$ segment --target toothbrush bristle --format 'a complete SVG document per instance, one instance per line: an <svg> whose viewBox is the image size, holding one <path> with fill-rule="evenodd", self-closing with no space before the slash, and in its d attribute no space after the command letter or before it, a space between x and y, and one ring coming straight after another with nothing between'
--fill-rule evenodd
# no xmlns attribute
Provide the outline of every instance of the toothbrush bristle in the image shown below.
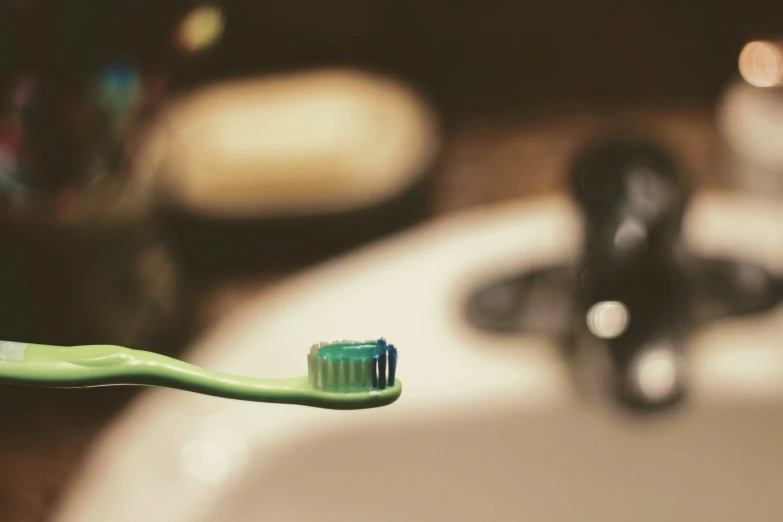
<svg viewBox="0 0 783 522"><path fill-rule="evenodd" d="M388 353L389 361L389 368L388 372L389 378L388 377L389 386L394 386L395 382L397 361L397 349L393 345L389 345Z"/></svg>
<svg viewBox="0 0 783 522"><path fill-rule="evenodd" d="M336 392L361 392L375 389L382 390L394 386L396 376L397 356L397 349L382 338L377 340L361 342L355 341L338 341L331 343L318 343L312 346L308 358L308 375L310 384L317 389Z"/></svg>
<svg viewBox="0 0 783 522"><path fill-rule="evenodd" d="M378 388L382 390L386 388L386 368L387 356L385 352L378 357Z"/></svg>
<svg viewBox="0 0 783 522"><path fill-rule="evenodd" d="M378 370L377 359L373 359L371 362L372 384L372 388L376 390L379 386L379 381Z"/></svg>

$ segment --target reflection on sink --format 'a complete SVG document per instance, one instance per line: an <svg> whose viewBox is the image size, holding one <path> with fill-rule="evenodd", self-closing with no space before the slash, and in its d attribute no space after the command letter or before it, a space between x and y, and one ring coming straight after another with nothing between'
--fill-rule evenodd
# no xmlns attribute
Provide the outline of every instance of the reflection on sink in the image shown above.
<svg viewBox="0 0 783 522"><path fill-rule="evenodd" d="M188 359L223 371L274 376L304 373L307 346L320 339L389 337L400 349L401 400L387 408L356 412L338 412L228 401L168 390L151 391L104 436L54 520L58 522L187 522L415 520L485 521L781 520L783 510L775 485L783 483L783 348L783 309L748 320L728 320L698 334L688 351L692 401L678 414L641 422L578 397L554 342L538 336L499 336L471 328L463 316L464 297L481 283L527 267L532 270L569 260L579 248L579 222L571 204L559 198L492 208L435 222L311 271L249 301L192 351ZM779 274L783 273L783 210L748 201L701 195L694 203L685 226L686 243L696 251L754 261Z"/></svg>

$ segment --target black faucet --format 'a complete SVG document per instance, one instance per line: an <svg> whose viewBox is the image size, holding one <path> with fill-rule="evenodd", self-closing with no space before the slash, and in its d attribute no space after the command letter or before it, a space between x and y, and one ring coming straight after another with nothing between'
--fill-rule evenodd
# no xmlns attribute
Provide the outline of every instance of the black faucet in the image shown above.
<svg viewBox="0 0 783 522"><path fill-rule="evenodd" d="M584 215L584 248L578 268L579 280L575 287L575 320L569 337L571 350L583 349L588 344L598 345L611 366L608 385L618 400L635 408L661 408L680 401L685 391L681 373L681 357L687 337L691 304L684 269L676 258L679 233L689 194L672 158L653 143L644 140L622 137L602 140L588 146L576 160L571 178L573 193Z"/></svg>
<svg viewBox="0 0 783 522"><path fill-rule="evenodd" d="M573 265L548 268L495 281L477 290L466 303L469 320L479 328L512 333L543 332L558 336L566 354L572 361L577 384L595 383L618 404L634 412L659 412L683 403L687 393L684 351L692 330L721 316L758 313L769 310L783 299L783 282L761 267L723 259L701 259L687 252L680 244L680 231L691 193L673 157L657 143L625 134L606 136L587 145L574 160L570 179L572 193L584 217L584 242L580 258ZM602 364L597 367L584 362L599 360Z"/></svg>

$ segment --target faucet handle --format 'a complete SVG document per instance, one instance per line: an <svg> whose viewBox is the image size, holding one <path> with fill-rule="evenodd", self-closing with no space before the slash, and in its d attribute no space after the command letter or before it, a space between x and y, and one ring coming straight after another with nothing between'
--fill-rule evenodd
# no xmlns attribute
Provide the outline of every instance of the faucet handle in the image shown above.
<svg viewBox="0 0 783 522"><path fill-rule="evenodd" d="M710 259L693 257L684 261L691 296L694 302L693 313L694 324L700 325L724 318L761 314L770 311L783 300L783 280L760 265L724 259Z"/></svg>
<svg viewBox="0 0 783 522"><path fill-rule="evenodd" d="M538 334L561 338L569 330L573 311L573 301L576 270L574 266L565 265L545 268L490 281L473 292L469 297L465 305L465 312L470 323L483 330L503 334L516 334L521 333Z"/></svg>

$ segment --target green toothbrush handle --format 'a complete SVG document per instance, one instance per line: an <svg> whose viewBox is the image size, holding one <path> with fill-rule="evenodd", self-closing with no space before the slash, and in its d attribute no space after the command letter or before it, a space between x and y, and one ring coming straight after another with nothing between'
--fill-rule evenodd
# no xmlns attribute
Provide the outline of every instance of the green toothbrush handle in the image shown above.
<svg viewBox="0 0 783 522"><path fill-rule="evenodd" d="M293 404L338 409L357 409L380 406L394 402L399 395L401 384L380 392L360 393L333 393L316 390L309 384L307 376L282 379L264 379L238 376L211 370L159 354L109 345L91 345L67 347L0 341L0 383L51 388L79 388L116 385L133 385L166 387L226 398L262 402Z"/></svg>
<svg viewBox="0 0 783 522"><path fill-rule="evenodd" d="M145 369L135 351L121 347L104 345L65 347L0 341L0 383L45 387L59 387L64 388L94 386L113 384L131 383L144 376L149 370Z"/></svg>
<svg viewBox="0 0 783 522"><path fill-rule="evenodd" d="M250 393L256 394L265 389L289 388L285 384L297 384L301 378L275 380L240 377L210 370L155 353L108 345L93 345L66 347L23 343L0 342L0 383L59 388L72 388L114 385L140 385L163 386L235 398L242 398L236 387L250 388Z"/></svg>

